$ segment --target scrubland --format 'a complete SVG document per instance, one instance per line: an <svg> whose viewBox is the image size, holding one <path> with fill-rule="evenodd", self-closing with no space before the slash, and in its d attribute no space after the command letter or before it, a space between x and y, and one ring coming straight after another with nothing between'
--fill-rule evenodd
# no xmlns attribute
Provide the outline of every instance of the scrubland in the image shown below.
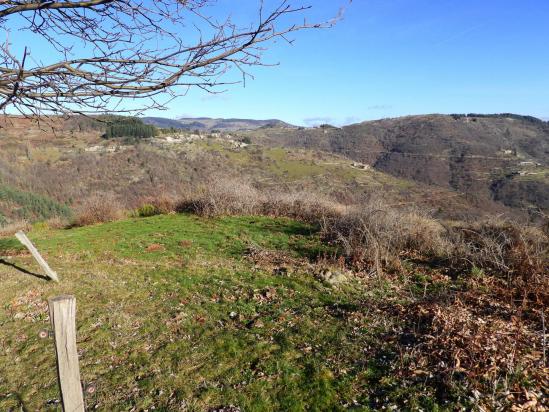
<svg viewBox="0 0 549 412"><path fill-rule="evenodd" d="M38 331L48 327L46 297L70 292L78 298L78 343L83 380L98 390L85 398L89 408L103 410L408 410L546 410L548 388L544 310L548 301L548 226L526 226L502 219L455 221L438 219L416 206L395 207L374 198L342 203L329 196L301 191L260 190L244 181L217 178L175 195L167 192L135 199L133 207L122 206L115 197L100 196L83 201L71 217L33 225L29 234L63 279L54 285L40 278L30 257L7 234L1 241L4 310L0 313L1 333L0 407L4 410L59 409L53 343L38 338Z"/></svg>

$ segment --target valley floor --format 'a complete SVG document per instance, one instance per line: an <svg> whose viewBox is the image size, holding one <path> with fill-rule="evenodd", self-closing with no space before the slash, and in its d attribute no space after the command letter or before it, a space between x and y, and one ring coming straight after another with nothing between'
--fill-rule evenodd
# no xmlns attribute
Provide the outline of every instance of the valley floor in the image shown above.
<svg viewBox="0 0 549 412"><path fill-rule="evenodd" d="M77 301L77 337L83 383L96 385L97 391L85 397L88 410L242 411L361 410L451 410L493 405L542 405L544 382L537 369L522 373L534 362L539 362L539 345L532 343L531 359L517 350L516 370L505 372L507 381L495 380L489 360L473 358L479 365L467 365L471 358L461 354L462 363L447 373L452 356L442 349L460 346L451 335L446 343L433 341L428 337L442 322L435 313L453 308L462 323L481 321L485 324L463 334L464 343L471 332L490 357L507 356L507 335L494 342L481 341L493 325L505 334L529 340L531 330L519 330L502 321L513 315L505 302L483 304L495 310L475 314L469 291L474 290L480 300L490 295L479 278L474 285L422 267L420 263L405 263L401 273L379 277L364 275L351 276L342 271L336 286L321 277L322 257L332 257L334 250L322 243L315 228L295 221L262 217L234 217L207 219L179 213L66 230L53 230L37 224L29 235L62 279L57 285L35 276L38 269L30 256L13 239L0 239L2 285L0 293L0 410L60 410L53 341L39 338L39 331L49 328L47 298L61 294L75 294ZM468 367L485 368L486 380L494 382L493 392L475 395L482 386L471 383ZM423 356L426 347L437 360ZM440 337L452 331L439 327Z"/></svg>

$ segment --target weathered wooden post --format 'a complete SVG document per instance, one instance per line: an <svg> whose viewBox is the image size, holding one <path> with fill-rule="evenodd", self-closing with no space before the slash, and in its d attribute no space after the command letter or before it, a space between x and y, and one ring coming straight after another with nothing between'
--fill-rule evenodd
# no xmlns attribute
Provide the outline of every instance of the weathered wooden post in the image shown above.
<svg viewBox="0 0 549 412"><path fill-rule="evenodd" d="M63 295L48 300L51 324L54 331L55 344L57 357L58 377L61 393L63 408L65 412L84 412L84 403L82 387L80 377L78 357L76 342L76 300L74 296L68 295Z"/></svg>
<svg viewBox="0 0 549 412"><path fill-rule="evenodd" d="M58 276L49 266L32 243L22 231L18 231L15 235L18 240L28 249L37 262L44 271L49 278L57 282L59 282Z"/></svg>

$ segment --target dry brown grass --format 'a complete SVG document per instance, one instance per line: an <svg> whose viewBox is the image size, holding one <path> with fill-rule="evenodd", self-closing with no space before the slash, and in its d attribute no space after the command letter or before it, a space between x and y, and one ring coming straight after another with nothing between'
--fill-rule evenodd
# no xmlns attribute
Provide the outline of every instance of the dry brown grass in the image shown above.
<svg viewBox="0 0 549 412"><path fill-rule="evenodd" d="M84 226L98 223L114 221L122 218L124 215L123 209L120 202L111 194L96 194L86 199L76 210L76 215L74 223L77 226Z"/></svg>
<svg viewBox="0 0 549 412"><path fill-rule="evenodd" d="M68 219L60 217L54 217L49 219L45 222L48 227L52 229L63 229L69 227L71 222Z"/></svg>
<svg viewBox="0 0 549 412"><path fill-rule="evenodd" d="M404 317L413 329L416 341L412 347L402 347L402 363L396 372L413 379L421 378L434 381L443 388L461 386L474 395L478 410L509 410L512 406L518 410L545 410L542 404L543 392L539 390L547 383L547 372L539 330L539 311L526 316L510 301L505 301L481 292L477 288L483 286L495 287L494 285L476 284L457 296L452 303L420 302L407 309Z"/></svg>
<svg viewBox="0 0 549 412"><path fill-rule="evenodd" d="M25 232L30 230L31 228L31 224L27 221L21 220L23 221L16 221L0 227L0 237L6 237L14 235L15 233L19 231L23 231Z"/></svg>
<svg viewBox="0 0 549 412"><path fill-rule="evenodd" d="M203 216L244 215L263 215L275 217L288 217L312 223L317 223L327 218L338 216L348 208L332 199L317 193L307 192L281 192L274 190L262 191L247 182L224 178L213 178L197 188L189 188L186 194L177 207L177 211L194 213Z"/></svg>
<svg viewBox="0 0 549 412"><path fill-rule="evenodd" d="M176 212L178 206L178 202L174 196L165 192L161 192L156 196L146 196L137 200L134 207L136 215L143 217L164 214L168 214Z"/></svg>

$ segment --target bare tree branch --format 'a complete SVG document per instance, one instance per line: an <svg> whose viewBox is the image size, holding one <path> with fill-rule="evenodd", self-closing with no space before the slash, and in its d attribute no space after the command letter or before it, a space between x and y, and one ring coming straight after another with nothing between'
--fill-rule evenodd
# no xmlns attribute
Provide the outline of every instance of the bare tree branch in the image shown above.
<svg viewBox="0 0 549 412"><path fill-rule="evenodd" d="M217 92L216 87L236 83L222 78L233 68L240 72L244 81L250 75L247 71L250 66L266 65L261 58L268 44L278 38L287 39L288 34L305 29L329 27L335 23L334 19L326 23L310 23L300 18L311 6L294 5L288 0L280 0L268 11L263 1L258 1L258 18L247 26L237 25L229 16L221 22L207 14L215 10L215 0L88 0L84 1L58 0L0 0L0 25L8 30L12 21L25 24L23 30L51 44L53 56L58 56L58 61L41 62L35 60L30 47L25 47L22 54L13 50L9 40L0 45L0 110L4 112L10 107L24 114L98 113L119 110L124 99L141 99L140 109L163 107L162 99L184 95L191 88L198 88L210 92Z"/></svg>

